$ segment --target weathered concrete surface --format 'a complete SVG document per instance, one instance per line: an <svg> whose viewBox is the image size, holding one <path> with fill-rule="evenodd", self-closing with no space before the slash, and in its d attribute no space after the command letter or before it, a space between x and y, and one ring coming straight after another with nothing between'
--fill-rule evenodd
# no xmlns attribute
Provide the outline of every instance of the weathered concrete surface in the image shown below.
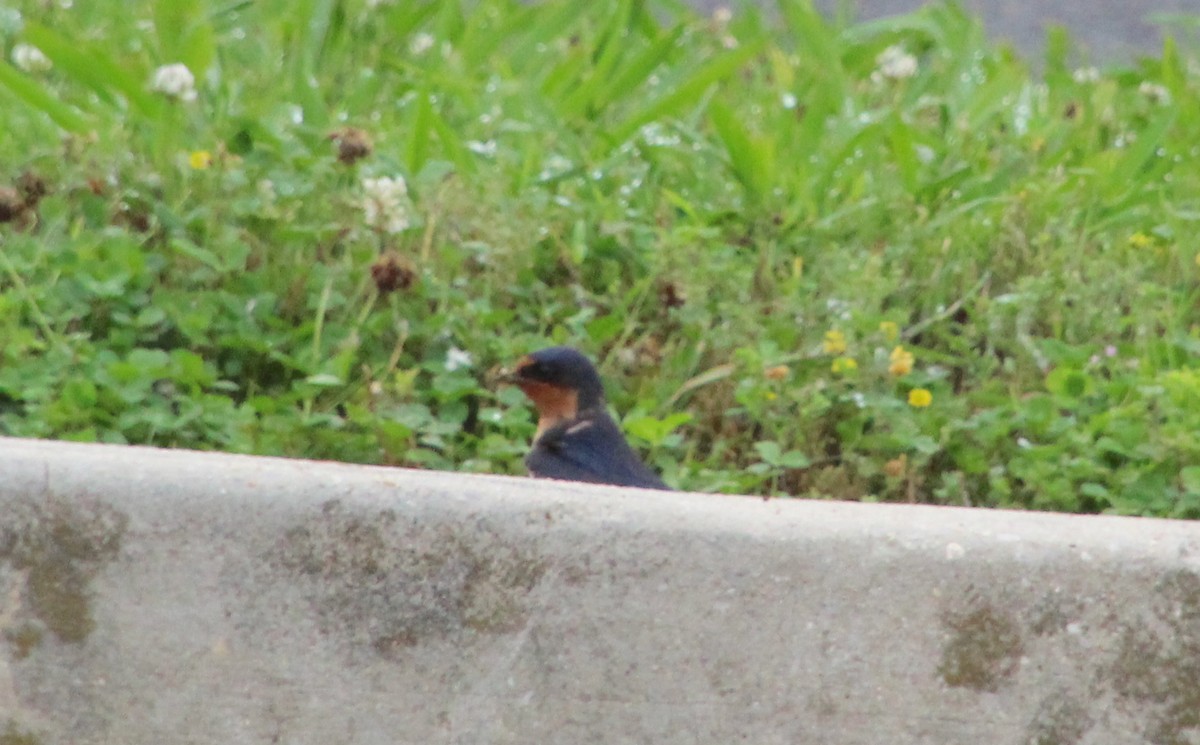
<svg viewBox="0 0 1200 745"><path fill-rule="evenodd" d="M1172 744L1200 742L1200 525L1162 521L670 494L546 482L142 449L0 439L0 743L414 743L788 743Z"/></svg>

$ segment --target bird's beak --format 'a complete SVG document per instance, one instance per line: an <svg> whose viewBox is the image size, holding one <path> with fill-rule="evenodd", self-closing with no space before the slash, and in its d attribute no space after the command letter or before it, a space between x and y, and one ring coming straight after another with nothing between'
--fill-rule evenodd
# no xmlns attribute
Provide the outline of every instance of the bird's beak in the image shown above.
<svg viewBox="0 0 1200 745"><path fill-rule="evenodd" d="M523 366L528 363L528 358L523 358L511 369L507 370L503 370L497 375L495 379L498 384L518 385L526 380L522 375L521 371Z"/></svg>

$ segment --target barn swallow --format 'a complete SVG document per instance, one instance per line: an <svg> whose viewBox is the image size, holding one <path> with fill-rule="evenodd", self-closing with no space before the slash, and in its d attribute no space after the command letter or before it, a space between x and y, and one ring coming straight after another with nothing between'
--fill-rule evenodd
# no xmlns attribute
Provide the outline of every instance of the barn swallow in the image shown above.
<svg viewBox="0 0 1200 745"><path fill-rule="evenodd" d="M643 463L627 442L618 426L607 413L602 382L596 369L583 353L568 347L551 347L533 353L521 359L506 380L517 385L535 405L540 416L532 448L525 461L531 476L537 477L667 490L665 483Z"/></svg>

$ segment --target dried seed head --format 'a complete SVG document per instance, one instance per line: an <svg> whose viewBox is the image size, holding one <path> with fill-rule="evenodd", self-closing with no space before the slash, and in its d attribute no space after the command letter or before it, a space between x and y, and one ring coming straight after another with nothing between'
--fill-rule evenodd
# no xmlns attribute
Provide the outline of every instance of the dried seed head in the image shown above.
<svg viewBox="0 0 1200 745"><path fill-rule="evenodd" d="M360 129L352 127L344 127L331 132L327 138L335 143L337 151L337 160L344 165L352 165L356 162L369 156L373 151L373 142L368 133Z"/></svg>
<svg viewBox="0 0 1200 745"><path fill-rule="evenodd" d="M39 175L31 171L26 171L16 180L16 188L23 198L27 208L34 208L38 203L49 191L46 181Z"/></svg>
<svg viewBox="0 0 1200 745"><path fill-rule="evenodd" d="M152 227L150 214L143 205L132 205L122 200L114 209L111 220L113 225L128 227L132 230L141 233L149 232Z"/></svg>
<svg viewBox="0 0 1200 745"><path fill-rule="evenodd" d="M24 198L17 189L10 187L4 186L0 188L0 223L5 223L15 220L25 212L26 208L26 202Z"/></svg>
<svg viewBox="0 0 1200 745"><path fill-rule="evenodd" d="M660 304L667 309L682 307L686 301L686 297L677 284L670 280L661 282L658 286L658 295Z"/></svg>
<svg viewBox="0 0 1200 745"><path fill-rule="evenodd" d="M886 462L883 468L886 475L893 478L899 478L905 475L907 471L907 455L901 454L900 456Z"/></svg>
<svg viewBox="0 0 1200 745"><path fill-rule="evenodd" d="M780 381L786 379L791 371L787 365L778 365L764 369L764 376L767 380L776 381Z"/></svg>
<svg viewBox="0 0 1200 745"><path fill-rule="evenodd" d="M381 255L370 267L370 274L380 294L387 294L394 291L408 289L416 280L416 268L410 260L394 251L388 251Z"/></svg>

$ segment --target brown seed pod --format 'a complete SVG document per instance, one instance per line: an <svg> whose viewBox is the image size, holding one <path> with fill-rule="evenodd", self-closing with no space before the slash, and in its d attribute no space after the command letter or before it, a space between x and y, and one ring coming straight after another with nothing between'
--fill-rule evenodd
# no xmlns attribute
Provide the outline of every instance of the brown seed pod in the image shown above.
<svg viewBox="0 0 1200 745"><path fill-rule="evenodd" d="M11 187L3 186L0 189L0 223L4 223L14 221L24 213L26 209L26 202L24 198L17 189Z"/></svg>
<svg viewBox="0 0 1200 745"><path fill-rule="evenodd" d="M370 267L370 274L380 294L387 294L394 291L408 289L416 281L417 275L416 268L410 260L395 251L387 251L378 258Z"/></svg>
<svg viewBox="0 0 1200 745"><path fill-rule="evenodd" d="M368 133L360 129L352 127L344 127L330 133L327 138L335 143L337 150L337 160L345 165L352 165L356 162L369 156L373 151L373 142Z"/></svg>
<svg viewBox="0 0 1200 745"><path fill-rule="evenodd" d="M672 281L666 280L659 283L658 288L658 297L661 306L667 309L682 307L686 301L686 297L677 284Z"/></svg>
<svg viewBox="0 0 1200 745"><path fill-rule="evenodd" d="M16 181L16 189L22 195L26 207L31 209L37 206L40 201L49 191L46 181L39 175L31 171L25 171Z"/></svg>
<svg viewBox="0 0 1200 745"><path fill-rule="evenodd" d="M780 381L786 379L790 372L790 368L785 365L776 365L768 368L764 370L764 378L773 381Z"/></svg>

